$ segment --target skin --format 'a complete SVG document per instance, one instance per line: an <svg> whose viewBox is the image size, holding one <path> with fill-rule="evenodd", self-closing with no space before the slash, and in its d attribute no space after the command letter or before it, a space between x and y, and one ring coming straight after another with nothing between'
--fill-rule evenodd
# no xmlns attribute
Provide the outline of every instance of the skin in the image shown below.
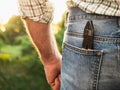
<svg viewBox="0 0 120 90"><path fill-rule="evenodd" d="M41 59L41 61L43 64L46 76L48 83L52 88L54 90L60 90L60 83L61 79L60 79L61 63L61 59L62 57L58 50L54 36L52 32L51 24L49 23L47 24L33 21L27 18L26 17L25 22L26 26L28 35L30 36L31 40L33 43L33 44L37 51Z"/></svg>

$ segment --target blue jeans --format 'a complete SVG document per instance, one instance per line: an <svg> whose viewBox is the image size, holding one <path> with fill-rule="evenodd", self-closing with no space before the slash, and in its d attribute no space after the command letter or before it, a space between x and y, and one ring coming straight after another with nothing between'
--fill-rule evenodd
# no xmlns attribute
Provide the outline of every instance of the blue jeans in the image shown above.
<svg viewBox="0 0 120 90"><path fill-rule="evenodd" d="M67 24L66 25L66 30L64 35L63 50L62 68L61 75L62 79L61 84L61 90L120 90L120 29L118 23L118 18L116 17L105 16L93 14L88 14L82 11L78 8L71 8L69 11ZM90 50L88 49L82 49L83 36L84 28L86 24L86 23L90 18L93 22L94 28L94 48Z"/></svg>

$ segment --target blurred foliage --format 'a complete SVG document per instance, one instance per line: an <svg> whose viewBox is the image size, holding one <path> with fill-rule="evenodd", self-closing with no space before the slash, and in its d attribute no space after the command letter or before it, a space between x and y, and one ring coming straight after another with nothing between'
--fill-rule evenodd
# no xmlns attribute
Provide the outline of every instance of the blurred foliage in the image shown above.
<svg viewBox="0 0 120 90"><path fill-rule="evenodd" d="M62 16L62 20L56 24L56 27L58 27L54 29L58 31L55 35L55 36L57 43L59 51L62 53L62 45L64 33L65 29L66 17L66 12L64 12Z"/></svg>
<svg viewBox="0 0 120 90"><path fill-rule="evenodd" d="M12 16L8 22L5 26L6 31L4 32L5 40L8 44L14 44L14 39L15 41L16 37L23 35L27 34L26 33L25 28L23 22L20 17L21 16Z"/></svg>
<svg viewBox="0 0 120 90"><path fill-rule="evenodd" d="M1 67L0 72L0 90L50 90L50 88L46 81L43 69L43 67L39 60L31 59L33 60L29 60L21 61L20 60L16 61L15 60L10 62L5 62L7 63L0 61L0 69Z"/></svg>
<svg viewBox="0 0 120 90"><path fill-rule="evenodd" d="M6 60L10 60L10 55L8 54L0 54L0 59L4 61Z"/></svg>
<svg viewBox="0 0 120 90"><path fill-rule="evenodd" d="M23 22L20 17L21 16L12 16L8 22L4 26L6 30L3 32L4 31L0 30L0 90L51 90L51 89L46 80L43 66L38 57L38 55L31 42L26 32ZM62 53L62 44L64 29L64 13L63 15L63 19L58 23L53 25L56 29L57 33L55 33L55 36L57 43L59 51Z"/></svg>

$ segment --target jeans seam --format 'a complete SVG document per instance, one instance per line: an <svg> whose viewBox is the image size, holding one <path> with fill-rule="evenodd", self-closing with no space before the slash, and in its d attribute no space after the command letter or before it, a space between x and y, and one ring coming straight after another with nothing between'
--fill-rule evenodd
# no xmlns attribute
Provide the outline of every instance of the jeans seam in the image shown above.
<svg viewBox="0 0 120 90"><path fill-rule="evenodd" d="M102 51L100 58L98 69L97 77L97 81L96 90L98 90L99 81L101 69L103 57L103 53Z"/></svg>
<svg viewBox="0 0 120 90"><path fill-rule="evenodd" d="M102 55L100 54L104 51L102 50L90 50L79 48L70 44L69 44L66 42L64 42L63 45L63 47L65 47L74 51L80 54L87 55L99 55L97 56Z"/></svg>
<svg viewBox="0 0 120 90"><path fill-rule="evenodd" d="M117 66L119 73L120 71L120 46L118 46L118 62Z"/></svg>
<svg viewBox="0 0 120 90"><path fill-rule="evenodd" d="M109 38L98 36L94 36L94 40L97 41L110 42L116 43L120 43L120 38L111 38L113 37ZM72 36L78 37L79 38L83 38L83 35L79 33L78 35L78 33L68 32L65 34Z"/></svg>
<svg viewBox="0 0 120 90"><path fill-rule="evenodd" d="M91 15L85 14L81 14L83 15L79 15L75 16L77 15L71 16L69 16L68 19L69 22L74 21L76 21L84 19L99 19L97 20L106 19L114 19L118 17L108 16L102 15L90 14Z"/></svg>
<svg viewBox="0 0 120 90"><path fill-rule="evenodd" d="M99 82L100 75L102 63L103 51L99 57L97 58L99 58L96 62L95 60L93 64L94 66L94 67L92 71L93 72L92 76L93 74L93 79L92 88L91 86L92 90L98 90Z"/></svg>

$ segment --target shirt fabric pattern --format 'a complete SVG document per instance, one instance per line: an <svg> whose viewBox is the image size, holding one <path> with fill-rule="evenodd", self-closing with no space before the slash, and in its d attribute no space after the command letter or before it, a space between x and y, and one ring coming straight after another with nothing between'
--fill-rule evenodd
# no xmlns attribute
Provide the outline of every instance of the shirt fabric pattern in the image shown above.
<svg viewBox="0 0 120 90"><path fill-rule="evenodd" d="M19 7L20 11L20 14L22 17L23 18L29 17L28 18L33 20L34 21L38 21L43 23L47 23L51 21L52 21L53 15L54 10L53 5L52 3L46 0L18 0Z"/></svg>
<svg viewBox="0 0 120 90"><path fill-rule="evenodd" d="M84 11L88 13L93 13L105 15L114 16L120 16L120 0L67 0L67 4L68 8L73 7L78 7Z"/></svg>
<svg viewBox="0 0 120 90"><path fill-rule="evenodd" d="M47 23L51 21L52 21L53 16L54 8L51 2L47 0L18 0L20 10L21 14L22 17L25 18L27 17L33 20L34 21L38 21L43 23ZM67 0L66 3L68 8L74 7L78 7L87 13L92 13L105 15L114 16L120 16L120 0Z"/></svg>

